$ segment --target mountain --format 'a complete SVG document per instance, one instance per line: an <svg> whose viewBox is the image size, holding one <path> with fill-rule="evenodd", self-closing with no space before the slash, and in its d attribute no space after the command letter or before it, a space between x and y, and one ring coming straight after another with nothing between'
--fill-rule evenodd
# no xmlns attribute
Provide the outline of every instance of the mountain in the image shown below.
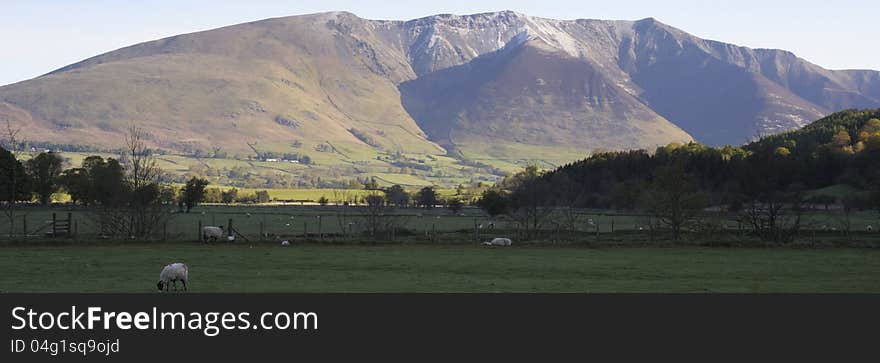
<svg viewBox="0 0 880 363"><path fill-rule="evenodd" d="M310 154L322 165L354 165L339 173L365 173L392 166L382 155L450 155L468 166L475 162L510 168L525 160L540 160L556 166L597 149L649 148L670 142L694 140L712 145L739 144L760 135L791 130L839 109L880 107L880 74L876 71L829 71L781 50L752 49L699 38L650 18L638 21L552 20L507 11L463 16L443 14L409 21L365 20L345 11L269 19L142 43L87 59L31 80L0 87L0 115L21 126L30 141L111 149L118 147L123 132L133 122L148 131L152 146L174 153L206 155L221 148L232 157L252 156L253 150Z"/></svg>

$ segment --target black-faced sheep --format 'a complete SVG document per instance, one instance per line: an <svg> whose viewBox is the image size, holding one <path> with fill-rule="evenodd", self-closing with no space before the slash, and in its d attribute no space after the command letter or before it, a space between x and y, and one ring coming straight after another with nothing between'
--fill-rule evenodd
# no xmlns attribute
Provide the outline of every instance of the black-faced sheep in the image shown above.
<svg viewBox="0 0 880 363"><path fill-rule="evenodd" d="M177 262L179 263L173 263L165 266L160 273L160 277L157 285L158 291L168 291L172 282L176 291L177 289L177 281L181 281L183 285L183 289L187 291L188 273L188 267L183 263Z"/></svg>

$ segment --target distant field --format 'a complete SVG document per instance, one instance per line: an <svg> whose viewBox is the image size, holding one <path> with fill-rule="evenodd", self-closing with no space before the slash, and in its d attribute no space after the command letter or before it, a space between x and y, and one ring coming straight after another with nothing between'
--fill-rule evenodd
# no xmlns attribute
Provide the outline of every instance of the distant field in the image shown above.
<svg viewBox="0 0 880 363"><path fill-rule="evenodd" d="M337 246L311 245L284 247L266 244L256 246L177 244L86 246L0 247L0 292L153 292L161 267L172 261L184 261L190 266L190 292L612 292L880 292L880 249L707 248L692 247L645 248L523 247L491 248L472 245L450 246L409 245L373 246Z"/></svg>
<svg viewBox="0 0 880 363"><path fill-rule="evenodd" d="M270 198L274 201L300 201L309 202L310 204L317 203L321 197L326 197L330 204L336 204L337 201L355 198L359 200L371 194L382 193L378 191L359 189L331 189L327 188L309 189L302 189L286 188L282 189L262 188L235 188L239 190L239 195L246 195L253 194L258 191L268 191ZM448 189L436 188L435 190L440 197L446 198L455 196L455 189ZM53 201L65 203L70 202L70 197L66 193L60 192L52 195ZM219 188L223 190L227 190L234 187L226 186L209 185L209 188ZM413 194L419 187L411 186L406 187Z"/></svg>
<svg viewBox="0 0 880 363"><path fill-rule="evenodd" d="M249 194L261 190L267 190L272 200L307 201L316 202L322 197L326 197L332 204L339 200L355 197L359 199L378 192L359 189L271 189L249 188L238 188L240 193ZM231 187L222 187L222 189L228 189Z"/></svg>
<svg viewBox="0 0 880 363"><path fill-rule="evenodd" d="M461 161L438 153L443 150L426 149L423 153L397 153L395 148L379 150L360 144L341 142L334 142L331 151L319 152L314 149L320 142L311 142L292 150L289 145L263 144L264 150L288 153L292 152L310 156L313 165L280 161L272 162L248 160L246 155L231 155L227 158L199 158L183 155L156 155L157 165L172 176L191 175L208 175L213 184L229 185L244 181L243 177L231 180L227 177L232 170L243 171L264 179L287 180L294 178L301 180L311 180L319 178L325 181L344 181L376 177L379 185L384 187L397 184L409 187L417 187L435 185L444 188L453 188L459 184L472 183L476 181L493 182L501 178L497 175L488 174L486 170L464 165ZM87 156L118 157L114 154L90 152L61 152L62 157L68 160L66 167L78 167ZM543 167L553 167L547 163L539 163ZM513 168L509 171L518 171L523 167ZM29 158L30 154L23 154L23 158ZM413 148L419 145L408 145Z"/></svg>

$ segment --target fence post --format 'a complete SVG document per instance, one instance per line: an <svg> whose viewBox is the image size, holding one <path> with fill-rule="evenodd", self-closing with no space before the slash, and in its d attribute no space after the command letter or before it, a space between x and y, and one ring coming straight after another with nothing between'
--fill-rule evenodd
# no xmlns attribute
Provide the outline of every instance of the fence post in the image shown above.
<svg viewBox="0 0 880 363"><path fill-rule="evenodd" d="M433 223L432 226L432 241L433 243L437 243L437 236L436 227L436 223Z"/></svg>
<svg viewBox="0 0 880 363"><path fill-rule="evenodd" d="M320 215L317 216L318 222L318 230L319 240L323 241L322 224L322 219Z"/></svg>
<svg viewBox="0 0 880 363"><path fill-rule="evenodd" d="M555 235L556 233L555 243L559 243L561 242L560 235L560 224L558 223L555 224L556 228Z"/></svg>
<svg viewBox="0 0 880 363"><path fill-rule="evenodd" d="M24 238L27 238L28 231L27 224L27 216L26 214L22 216L23 222L23 234Z"/></svg>
<svg viewBox="0 0 880 363"><path fill-rule="evenodd" d="M265 222L261 221L259 223L260 236L259 241L263 241L264 235L264 223Z"/></svg>
<svg viewBox="0 0 880 363"><path fill-rule="evenodd" d="M304 221L303 224L304 224L303 229L303 238L306 239L308 238L308 233L307 231L308 225L306 221Z"/></svg>
<svg viewBox="0 0 880 363"><path fill-rule="evenodd" d="M78 221L73 221L73 230L72 237L76 240L78 236Z"/></svg>
<svg viewBox="0 0 880 363"><path fill-rule="evenodd" d="M201 242L203 242L202 239L203 236L202 231L203 229L201 220L199 220L198 223L197 240Z"/></svg>
<svg viewBox="0 0 880 363"><path fill-rule="evenodd" d="M167 221L163 223L163 241L167 241Z"/></svg>
<svg viewBox="0 0 880 363"><path fill-rule="evenodd" d="M53 238L57 237L56 218L56 213L53 212L52 215L52 236Z"/></svg>
<svg viewBox="0 0 880 363"><path fill-rule="evenodd" d="M479 236L479 231L477 223L477 218L474 218L474 225L473 223L474 229L474 238L475 242L479 242L480 241Z"/></svg>
<svg viewBox="0 0 880 363"><path fill-rule="evenodd" d="M233 235L233 222L232 218L229 218L228 221L228 230L227 237ZM228 239L227 240L228 242Z"/></svg>

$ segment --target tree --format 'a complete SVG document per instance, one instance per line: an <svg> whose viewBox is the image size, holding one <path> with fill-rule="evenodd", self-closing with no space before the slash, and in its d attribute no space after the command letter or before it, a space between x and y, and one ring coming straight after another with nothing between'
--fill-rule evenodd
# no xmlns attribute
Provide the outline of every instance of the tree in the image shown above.
<svg viewBox="0 0 880 363"><path fill-rule="evenodd" d="M367 190L377 190L379 189L378 184L375 177L371 177L363 183L364 185L364 189Z"/></svg>
<svg viewBox="0 0 880 363"><path fill-rule="evenodd" d="M131 125L125 137L125 146L124 163L126 171L126 178L133 191L136 191L151 184L155 184L160 182L162 171L158 166L158 162L152 154L151 150L147 148L145 141L147 135L144 130L134 125Z"/></svg>
<svg viewBox="0 0 880 363"><path fill-rule="evenodd" d="M257 203L267 203L271 201L270 196L268 191L264 190L260 190L255 193Z"/></svg>
<svg viewBox="0 0 880 363"><path fill-rule="evenodd" d="M643 188L640 182L635 180L628 180L624 182L615 184L611 191L611 201L613 206L618 209L625 209L629 210L635 208L636 204L640 197L640 193Z"/></svg>
<svg viewBox="0 0 880 363"><path fill-rule="evenodd" d="M383 196L376 194L372 194L365 197L366 206L364 210L364 218L366 227L371 236L376 237L378 232L382 229L382 220L386 211L385 200Z"/></svg>
<svg viewBox="0 0 880 363"><path fill-rule="evenodd" d="M329 199L325 196L322 195L318 200L319 205L324 206L325 206L329 203Z"/></svg>
<svg viewBox="0 0 880 363"><path fill-rule="evenodd" d="M222 201L222 190L218 188L214 187L215 188L207 188L205 192L205 202L208 203L221 203Z"/></svg>
<svg viewBox="0 0 880 363"><path fill-rule="evenodd" d="M80 203L86 206L92 202L89 199L91 188L91 184L87 170L84 168L72 168L63 171L59 177L59 184L67 193L71 197L71 201L75 204Z"/></svg>
<svg viewBox="0 0 880 363"><path fill-rule="evenodd" d="M660 222L672 230L674 239L678 239L684 226L697 218L707 204L706 196L697 192L692 176L685 174L682 164L674 164L669 166L659 169L650 187L646 202L649 210Z"/></svg>
<svg viewBox="0 0 880 363"><path fill-rule="evenodd" d="M406 207L409 203L410 195L399 185L394 185L385 190L385 197L387 201L397 207Z"/></svg>
<svg viewBox="0 0 880 363"><path fill-rule="evenodd" d="M416 199L418 205L427 208L433 208L433 206L437 204L437 195L435 189L429 186L422 188L417 194Z"/></svg>
<svg viewBox="0 0 880 363"><path fill-rule="evenodd" d="M97 204L104 207L116 207L128 202L128 196L129 190L125 183L124 170L120 163L115 158L109 158L106 160L99 156L90 156L85 159L82 164L82 173L86 178L85 189L81 198L84 204Z"/></svg>
<svg viewBox="0 0 880 363"><path fill-rule="evenodd" d="M131 126L125 138L124 151L119 160L111 158L105 160L99 157L90 157L84 161L83 168L87 169L91 186L90 198L95 202L96 207L92 212L103 235L123 235L129 238L148 238L161 230L161 226L171 218L166 205L175 202L168 197L174 194L166 192L170 186L163 179L163 174L151 150L146 147L147 134L136 126Z"/></svg>
<svg viewBox="0 0 880 363"><path fill-rule="evenodd" d="M34 191L37 195L42 205L48 205L51 201L51 195L60 189L59 177L62 171L63 160L60 156L52 152L44 152L27 161L25 165L27 171L33 183Z"/></svg>
<svg viewBox="0 0 880 363"><path fill-rule="evenodd" d="M492 217L495 217L506 212L508 205L508 201L505 195L495 189L489 189L484 191L476 203L478 207L479 207Z"/></svg>
<svg viewBox="0 0 880 363"><path fill-rule="evenodd" d="M222 191L221 196L221 202L225 204L230 204L234 202L238 199L238 190L234 187L227 190Z"/></svg>
<svg viewBox="0 0 880 363"><path fill-rule="evenodd" d="M513 191L510 193L508 215L514 219L520 226L524 228L527 235L536 235L546 221L547 217L552 213L555 202L554 197L554 190L549 181L542 177L535 167L531 166L514 176Z"/></svg>
<svg viewBox="0 0 880 363"><path fill-rule="evenodd" d="M445 204L448 209L454 214L458 214L462 209L464 205L462 201L458 198L451 198L447 199Z"/></svg>
<svg viewBox="0 0 880 363"><path fill-rule="evenodd" d="M866 197L858 193L853 193L844 196L841 200L842 208L842 219L840 222L841 227L845 233L849 238L852 230L852 216L856 211L864 209L868 205L870 204L869 197Z"/></svg>
<svg viewBox="0 0 880 363"><path fill-rule="evenodd" d="M0 147L0 201L5 202L8 206L14 202L21 201L30 200L29 191L27 187L30 183L23 164L15 158L12 152Z"/></svg>
<svg viewBox="0 0 880 363"><path fill-rule="evenodd" d="M742 212L742 216L746 223L750 225L761 240L780 242L791 242L799 231L802 214L802 193L769 190L750 198Z"/></svg>
<svg viewBox="0 0 880 363"><path fill-rule="evenodd" d="M188 213L196 206L201 203L204 202L206 194L205 189L210 184L208 180L196 177L192 177L186 184L184 187L181 195L181 199L186 208L185 211Z"/></svg>
<svg viewBox="0 0 880 363"><path fill-rule="evenodd" d="M8 150L0 148L0 197L5 203L4 211L9 220L10 226L9 232L10 238L14 233L14 225L16 205L18 201L22 201L28 193L27 187L28 183L24 168L21 163L17 160L16 151L19 145L18 135L21 130L12 128L11 122L7 117L6 121L5 140Z"/></svg>

